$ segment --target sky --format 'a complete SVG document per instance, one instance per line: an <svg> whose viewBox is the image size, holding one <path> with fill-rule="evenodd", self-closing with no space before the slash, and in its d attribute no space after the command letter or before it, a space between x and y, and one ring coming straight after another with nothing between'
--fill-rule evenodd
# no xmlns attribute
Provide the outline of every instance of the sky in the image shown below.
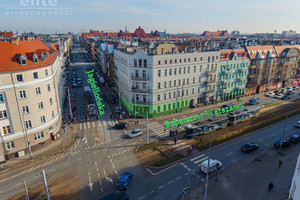
<svg viewBox="0 0 300 200"><path fill-rule="evenodd" d="M242 33L273 33L276 29L277 33L287 30L294 30L300 33L300 13L298 10L300 7L300 0L254 0L250 1L236 0L1 0L0 7L0 30L9 30L21 32L50 33L72 32L77 33L81 31L98 30L117 31L125 29L126 24L128 31L134 31L139 25L147 32L154 30L164 31L165 29L169 33L201 33L205 31L227 30L230 32L234 30L238 30ZM53 14L60 10L59 14Z"/></svg>

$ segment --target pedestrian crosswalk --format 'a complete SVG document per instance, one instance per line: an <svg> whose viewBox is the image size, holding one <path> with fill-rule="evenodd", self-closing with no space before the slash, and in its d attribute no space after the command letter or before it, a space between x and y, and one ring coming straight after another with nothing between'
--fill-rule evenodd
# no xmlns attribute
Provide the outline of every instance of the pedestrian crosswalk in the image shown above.
<svg viewBox="0 0 300 200"><path fill-rule="evenodd" d="M200 167L200 166L203 161L208 159L208 156L204 155L206 154L202 154L200 155L190 159L191 163L192 162L199 167Z"/></svg>
<svg viewBox="0 0 300 200"><path fill-rule="evenodd" d="M167 133L164 131L165 127L157 122L153 122L149 124L149 130L153 131L155 135L157 135L159 137L165 137Z"/></svg>

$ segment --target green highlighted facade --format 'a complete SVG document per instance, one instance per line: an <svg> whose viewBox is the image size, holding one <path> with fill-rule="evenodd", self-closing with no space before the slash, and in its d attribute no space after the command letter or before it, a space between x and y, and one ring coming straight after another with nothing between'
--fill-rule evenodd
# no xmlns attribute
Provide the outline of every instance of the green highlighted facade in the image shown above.
<svg viewBox="0 0 300 200"><path fill-rule="evenodd" d="M189 99L187 98L179 99L176 101L170 101L170 102L153 105L134 103L129 102L124 96L121 97L122 105L127 111L130 115L135 115L135 110L137 116L141 116L145 117L148 109L149 109L148 117L155 117L172 113L179 112L182 110L186 110L189 109ZM177 107L176 105L177 102Z"/></svg>

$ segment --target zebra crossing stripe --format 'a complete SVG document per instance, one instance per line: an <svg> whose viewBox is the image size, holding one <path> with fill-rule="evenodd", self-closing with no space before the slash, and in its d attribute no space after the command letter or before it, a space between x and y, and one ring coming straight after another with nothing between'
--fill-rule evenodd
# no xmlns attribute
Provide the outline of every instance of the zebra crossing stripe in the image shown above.
<svg viewBox="0 0 300 200"><path fill-rule="evenodd" d="M206 155L205 154L201 154L201 155L195 157L189 160L192 161L197 160L197 159L202 157Z"/></svg>
<svg viewBox="0 0 300 200"><path fill-rule="evenodd" d="M194 164L198 164L199 167L201 165L197 163L199 163L209 158L207 156L203 158L194 162Z"/></svg>
<svg viewBox="0 0 300 200"><path fill-rule="evenodd" d="M87 128L90 129L90 122L87 123Z"/></svg>
<svg viewBox="0 0 300 200"><path fill-rule="evenodd" d="M82 123L79 124L80 130L82 130Z"/></svg>

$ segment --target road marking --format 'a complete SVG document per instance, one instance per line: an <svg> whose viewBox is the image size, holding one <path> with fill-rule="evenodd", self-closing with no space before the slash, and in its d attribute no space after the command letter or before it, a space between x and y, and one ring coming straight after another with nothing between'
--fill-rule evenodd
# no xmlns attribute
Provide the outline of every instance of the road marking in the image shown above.
<svg viewBox="0 0 300 200"><path fill-rule="evenodd" d="M209 158L207 156L203 158L192 163L196 164L205 160Z"/></svg>
<svg viewBox="0 0 300 200"><path fill-rule="evenodd" d="M164 169L165 170L162 170L156 173L154 173L147 168L146 168L148 172L152 174L154 176L161 173L162 172L163 172L177 165L179 163L177 163L173 165Z"/></svg>
<svg viewBox="0 0 300 200"><path fill-rule="evenodd" d="M176 180L180 179L182 177L177 177Z"/></svg>
<svg viewBox="0 0 300 200"><path fill-rule="evenodd" d="M228 156L232 155L232 152L229 153L225 155Z"/></svg>
<svg viewBox="0 0 300 200"><path fill-rule="evenodd" d="M89 180L89 185L91 192L93 188L93 183L91 181L90 172L88 172Z"/></svg>
<svg viewBox="0 0 300 200"><path fill-rule="evenodd" d="M184 174L186 175L185 176L189 174L189 172L188 172Z"/></svg>
<svg viewBox="0 0 300 200"><path fill-rule="evenodd" d="M152 191L147 194L151 194L155 192L153 189Z"/></svg>
<svg viewBox="0 0 300 200"><path fill-rule="evenodd" d="M90 123L87 123L87 126L89 130L90 128Z"/></svg>
<svg viewBox="0 0 300 200"><path fill-rule="evenodd" d="M116 175L118 175L118 173L119 172L115 171Z"/></svg>
<svg viewBox="0 0 300 200"><path fill-rule="evenodd" d="M174 181L169 181L168 184L172 183Z"/></svg>
<svg viewBox="0 0 300 200"><path fill-rule="evenodd" d="M165 186L163 185L158 188L160 189L164 187Z"/></svg>
<svg viewBox="0 0 300 200"><path fill-rule="evenodd" d="M49 169L48 172L50 172L56 170L56 168L52 168L54 169Z"/></svg>
<svg viewBox="0 0 300 200"><path fill-rule="evenodd" d="M275 134L277 133L273 133L273 134L270 135L272 136L277 135Z"/></svg>
<svg viewBox="0 0 300 200"><path fill-rule="evenodd" d="M97 172L99 172L98 167L96 168Z"/></svg>
<svg viewBox="0 0 300 200"><path fill-rule="evenodd" d="M263 139L259 139L258 142L264 141L263 140Z"/></svg>
<svg viewBox="0 0 300 200"><path fill-rule="evenodd" d="M100 178L100 174L98 173L97 172L98 178Z"/></svg>
<svg viewBox="0 0 300 200"><path fill-rule="evenodd" d="M80 130L82 130L82 124L80 122L79 127L80 125Z"/></svg>
<svg viewBox="0 0 300 200"><path fill-rule="evenodd" d="M205 156L205 154L201 154L203 155L200 155L189 160L192 161L193 161L204 156Z"/></svg>
<svg viewBox="0 0 300 200"><path fill-rule="evenodd" d="M145 197L143 196L138 199L143 199Z"/></svg>
<svg viewBox="0 0 300 200"><path fill-rule="evenodd" d="M103 188L101 186L101 191L103 194Z"/></svg>

